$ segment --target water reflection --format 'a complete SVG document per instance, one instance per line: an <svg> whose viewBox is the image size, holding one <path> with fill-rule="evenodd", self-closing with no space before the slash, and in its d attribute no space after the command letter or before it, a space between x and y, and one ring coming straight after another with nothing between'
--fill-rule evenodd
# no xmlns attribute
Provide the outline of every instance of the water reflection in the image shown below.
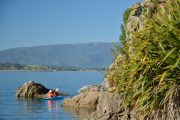
<svg viewBox="0 0 180 120"><path fill-rule="evenodd" d="M66 112L77 115L79 118L80 119L82 119L89 116L91 113L95 111L95 109L89 108L78 108L70 107L66 107L62 106L63 111Z"/></svg>
<svg viewBox="0 0 180 120"><path fill-rule="evenodd" d="M0 72L0 103L1 101L0 108L0 120L57 120L78 120L77 116L73 113L63 111L60 105L63 100L54 101L53 100L48 109L48 101L44 100L20 100L15 98L15 92L18 87L31 79L37 82L41 83L49 88L56 88L58 84L62 91L63 91L69 94L74 95L75 95L78 89L85 85L92 84L98 84L102 82L103 75L98 72L69 72L65 71L67 72ZM8 90L7 91L7 86L9 86ZM57 107L52 107L55 106Z"/></svg>
<svg viewBox="0 0 180 120"><path fill-rule="evenodd" d="M60 103L57 101L51 100L47 100L48 106L48 110L50 111L55 110L55 112L58 112L60 108Z"/></svg>
<svg viewBox="0 0 180 120"><path fill-rule="evenodd" d="M74 114L64 113L60 105L62 102L62 100L52 100L34 99L19 99L16 101L18 106L20 107L19 112L18 110L15 114L17 115L15 117L19 119L19 118L28 119L34 119L45 120L43 119L52 120L77 120L78 118ZM1 116L0 118L1 120Z"/></svg>
<svg viewBox="0 0 180 120"><path fill-rule="evenodd" d="M51 100L35 99L18 99L18 103L21 104L21 105L25 111L34 112L41 111L41 110L45 111L43 110L48 110L50 112L55 111L53 112L58 112L60 109L60 105L61 101L59 100Z"/></svg>
<svg viewBox="0 0 180 120"><path fill-rule="evenodd" d="M24 110L27 111L32 112L36 112L44 109L43 103L41 99L18 99L19 104L21 104Z"/></svg>
<svg viewBox="0 0 180 120"><path fill-rule="evenodd" d="M48 100L48 110L51 111L52 109L52 100Z"/></svg>

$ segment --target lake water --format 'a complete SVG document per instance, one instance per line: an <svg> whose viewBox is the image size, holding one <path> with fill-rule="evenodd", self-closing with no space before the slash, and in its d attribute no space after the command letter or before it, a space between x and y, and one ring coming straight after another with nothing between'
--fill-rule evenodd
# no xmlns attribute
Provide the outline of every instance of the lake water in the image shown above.
<svg viewBox="0 0 180 120"><path fill-rule="evenodd" d="M81 118L81 114L75 114L73 109L72 108L68 108L66 109L61 107L62 100L55 101L37 100L19 100L15 98L16 89L21 85L28 81L33 80L34 82L38 82L44 85L45 87L50 88L59 88L60 91L63 92L70 94L72 96L76 95L78 89L85 85L96 84L100 84L102 81L103 77L103 73L97 72L0 72L0 120L34 120L77 120Z"/></svg>

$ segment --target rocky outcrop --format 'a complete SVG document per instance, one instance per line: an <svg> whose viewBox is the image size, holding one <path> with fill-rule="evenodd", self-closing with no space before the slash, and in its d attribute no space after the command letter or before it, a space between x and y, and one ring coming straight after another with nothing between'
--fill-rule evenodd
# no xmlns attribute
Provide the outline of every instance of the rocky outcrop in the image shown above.
<svg viewBox="0 0 180 120"><path fill-rule="evenodd" d="M131 11L129 15L127 20L127 24L125 25L123 26L125 26L126 34L127 39L131 38L131 33L140 29L143 27L144 20L143 19L144 15L143 17L142 11L144 7L144 4L140 4L140 3L136 5L135 5L130 9Z"/></svg>
<svg viewBox="0 0 180 120"><path fill-rule="evenodd" d="M115 93L110 93L106 91L99 93L98 105L97 103L96 111L92 113L90 117L85 119L88 120L117 120L122 117L123 114L125 110L124 109L122 106L121 96L119 94Z"/></svg>
<svg viewBox="0 0 180 120"><path fill-rule="evenodd" d="M179 93L177 97L175 94L169 98L171 99L167 106L161 111L157 111L155 110L150 113L143 113L139 111L136 109L128 109L122 106L122 98L121 94L114 92L113 93L106 91L101 91L99 94L97 107L95 112L91 113L91 115L86 118L83 119L86 120L180 120L180 114L179 109L180 104L179 100L180 98ZM180 92L180 86L176 91L176 92ZM175 102L173 101L171 100L175 100ZM175 106L175 110L174 108Z"/></svg>
<svg viewBox="0 0 180 120"><path fill-rule="evenodd" d="M17 90L16 93L16 97L19 98L41 98L46 97L46 93L48 93L49 89L48 89L42 85L38 83L32 82L34 81L30 81L26 83L25 84L20 86Z"/></svg>
<svg viewBox="0 0 180 120"><path fill-rule="evenodd" d="M124 113L125 114L126 114L124 109L122 106L122 102L121 97L122 96L117 93L112 93L106 90L103 86L99 85L94 85L96 86L87 86L80 89L79 94L74 97L70 98L64 100L62 104L63 109L67 111L73 112L76 114L80 113L80 115L83 108L83 111L91 111L92 114L90 115L89 113L89 117L85 116L85 117L88 117L83 119L87 120L117 120L120 118L125 117ZM128 114L127 115L128 117Z"/></svg>
<svg viewBox="0 0 180 120"><path fill-rule="evenodd" d="M26 98L24 99L31 98L43 98L47 97L47 93L48 93L50 89L49 89L42 85L42 84L31 81L28 82L22 85L17 89L16 93L16 97L19 98ZM56 94L59 96L68 96L68 94L57 92Z"/></svg>
<svg viewBox="0 0 180 120"><path fill-rule="evenodd" d="M67 111L68 112L74 113L78 115L81 114L81 116L84 115L81 119L88 120L110 120L129 119L131 115L129 114L134 114L133 112L131 113L123 107L122 106L122 96L118 93L114 92L110 92L106 90L103 86L98 85L95 86L90 86L81 88L78 95L74 97L66 99L63 101L62 106L63 110Z"/></svg>
<svg viewBox="0 0 180 120"><path fill-rule="evenodd" d="M171 101L166 108L165 107L163 111L154 111L151 113L143 113L139 111L136 109L128 109L122 106L122 96L120 93L114 92L110 92L107 90L102 86L90 86L83 88L77 96L71 98L65 99L62 105L64 111L73 113L81 117L80 119L87 120L179 120L180 113L179 112L179 107L180 103L179 102L180 96L172 96L171 100ZM176 106L176 111L169 110ZM177 90L178 94L180 90L180 86ZM172 101L173 100L177 101L176 102Z"/></svg>
<svg viewBox="0 0 180 120"><path fill-rule="evenodd" d="M126 23L123 25L125 30L126 36L126 40L129 47L128 52L129 50L129 57L131 58L135 57L130 53L133 53L134 46L133 48L132 43L132 37L134 33L135 32L139 31L144 28L144 23L147 17L147 16L152 17L155 13L154 9L155 5L155 3L150 0L144 0L143 2L139 3L136 4L129 8L130 12L128 15ZM114 82L113 81L109 82L109 77L113 75L114 74L114 70L118 69L118 65L119 67L122 63L121 60L123 59L121 54L119 54L115 59L111 65L106 75L105 74L104 83L105 87L110 91L115 91L114 84L113 86ZM158 9L164 9L166 2L165 0L157 0L157 3Z"/></svg>
<svg viewBox="0 0 180 120"><path fill-rule="evenodd" d="M128 17L127 22L124 26L125 26L126 36L127 38L125 39L129 40L131 39L133 32L139 31L140 30L144 27L144 23L145 19L147 16L152 17L155 13L155 9L156 3L151 1L152 0L145 0L144 2L138 3L134 5L130 8L131 11ZM163 9L163 8L165 4L165 0L158 0L157 3L157 5L159 9Z"/></svg>
<svg viewBox="0 0 180 120"><path fill-rule="evenodd" d="M116 87L112 84L118 84L112 80L110 82L109 78L114 75L114 71L114 70L118 69L118 66L121 65L121 61L118 59L122 59L122 55L118 55L117 57L110 67L104 79L104 87L105 89L98 91L93 91L97 94L96 95L95 99L92 101L96 101L96 104L93 104L93 108L96 107L95 109L97 109L88 117L84 119L87 120L179 120L180 113L179 111L180 107L180 103L176 101L180 100L180 96L174 96L179 95L180 91L178 88L178 94L173 95L170 100L170 102L166 104L168 106L164 106L164 110L163 111L159 111L155 110L151 113L141 113L144 111L138 111L137 108L133 108L129 109L122 106L122 98L121 94L116 92ZM139 30L143 28L146 16L147 17L153 17L155 11L154 9L155 5L156 5L158 9L164 9L164 5L166 4L164 0L160 0L155 4L155 3L150 0L145 0L144 2L140 3L137 4L133 6L127 20L127 24L124 25L126 33L126 40L129 45L130 46L128 50L132 52L133 49L131 45L133 32L139 31ZM85 89L86 92L81 93L74 97L69 99L70 100L65 101L66 105L70 104L71 107L75 107L79 108L84 107L91 107L91 103L87 102L87 98L89 99L94 97L94 94L89 94L90 87L89 89ZM129 55L130 57L134 57L130 54ZM115 74L119 74L120 73L115 73ZM173 108L174 110L171 109Z"/></svg>
<svg viewBox="0 0 180 120"><path fill-rule="evenodd" d="M100 85L94 85L96 86L91 86L85 87L81 89L80 90L78 95L74 97L70 98L64 100L62 104L63 107L67 107L82 108L90 108L95 109L97 105L98 101L99 94L102 88Z"/></svg>
<svg viewBox="0 0 180 120"><path fill-rule="evenodd" d="M168 103L168 110L166 107L164 111L154 111L150 114L142 113L136 109L128 109L122 106L122 95L119 93L115 92L111 92L107 89L102 86L98 85L94 86L88 86L81 88L78 95L74 97L63 100L62 107L64 111L73 113L81 117L80 118L80 119L89 120L167 120L179 120L179 103L175 105L172 103L178 103L176 102ZM177 111L171 111L170 109L174 107L176 107ZM179 96L175 96L177 102L178 101L180 97ZM179 92L180 88L176 91ZM169 114L164 114L167 113Z"/></svg>

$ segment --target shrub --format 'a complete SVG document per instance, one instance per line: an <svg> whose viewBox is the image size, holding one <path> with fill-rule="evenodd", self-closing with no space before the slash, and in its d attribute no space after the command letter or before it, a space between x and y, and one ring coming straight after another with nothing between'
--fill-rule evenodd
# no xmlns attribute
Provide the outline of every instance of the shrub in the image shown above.
<svg viewBox="0 0 180 120"><path fill-rule="evenodd" d="M124 43L122 48L124 52L121 54L121 58L116 60L118 66L114 66L113 71L109 76L109 80L113 85L117 87L119 91L123 94L123 100L124 106L129 107L134 107L138 108L142 111L149 111L163 109L169 99L169 97L175 94L175 90L180 87L180 13L180 0L167 0L167 2L164 9L159 10L155 13L153 18L145 18L144 28L139 31L134 32L130 41Z"/></svg>

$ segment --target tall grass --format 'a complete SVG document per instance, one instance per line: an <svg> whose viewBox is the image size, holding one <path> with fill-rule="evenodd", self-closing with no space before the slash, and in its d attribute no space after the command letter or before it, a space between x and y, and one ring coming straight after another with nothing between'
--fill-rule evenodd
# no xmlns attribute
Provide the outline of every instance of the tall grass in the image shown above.
<svg viewBox="0 0 180 120"><path fill-rule="evenodd" d="M143 29L140 30L133 33L132 38L128 41L124 43L122 48L123 50L119 58L116 59L116 65L113 66L111 70L107 72L108 78L111 85L116 87L123 96L124 106L129 107L134 107L142 111L151 112L154 110L163 110L166 105L172 100L174 95L179 96L180 93L175 92L180 86L180 0L167 0L165 5L162 9L157 4L157 11L151 18L149 17L145 18L144 25Z"/></svg>

